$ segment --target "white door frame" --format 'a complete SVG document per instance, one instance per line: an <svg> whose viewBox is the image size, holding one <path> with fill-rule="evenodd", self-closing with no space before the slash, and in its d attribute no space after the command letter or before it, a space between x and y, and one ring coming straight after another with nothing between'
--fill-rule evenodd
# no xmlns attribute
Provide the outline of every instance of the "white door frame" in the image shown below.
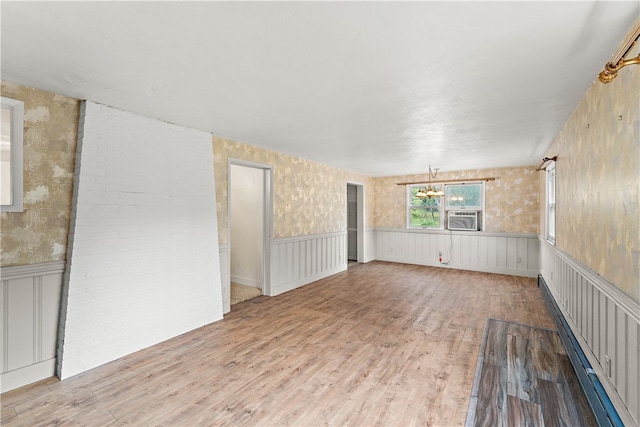
<svg viewBox="0 0 640 427"><path fill-rule="evenodd" d="M232 243L231 236L231 199L233 196L231 192L231 166L233 165L253 168L263 170L264 174L264 181L263 196L264 204L263 209L264 213L263 224L263 261L262 265L263 269L263 295L272 296L271 283L271 251L273 236L273 192L272 187L273 167L270 165L239 159L228 157L228 187L227 192L228 196L227 209L227 227L229 239L229 244L228 271L231 271L231 247ZM227 296L230 298L230 291Z"/></svg>

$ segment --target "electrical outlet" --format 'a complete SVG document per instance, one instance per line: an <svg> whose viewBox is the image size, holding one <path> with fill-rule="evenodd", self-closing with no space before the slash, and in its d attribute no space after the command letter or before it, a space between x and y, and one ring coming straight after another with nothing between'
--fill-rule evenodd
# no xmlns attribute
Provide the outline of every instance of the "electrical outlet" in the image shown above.
<svg viewBox="0 0 640 427"><path fill-rule="evenodd" d="M521 263L522 262L521 257L517 257L516 262L517 263Z"/></svg>
<svg viewBox="0 0 640 427"><path fill-rule="evenodd" d="M612 377L612 371L611 360L609 356L607 355L605 355L605 371L606 375L610 378Z"/></svg>
<svg viewBox="0 0 640 427"><path fill-rule="evenodd" d="M438 256L442 257L440 256L442 256L442 252L440 251L438 252Z"/></svg>

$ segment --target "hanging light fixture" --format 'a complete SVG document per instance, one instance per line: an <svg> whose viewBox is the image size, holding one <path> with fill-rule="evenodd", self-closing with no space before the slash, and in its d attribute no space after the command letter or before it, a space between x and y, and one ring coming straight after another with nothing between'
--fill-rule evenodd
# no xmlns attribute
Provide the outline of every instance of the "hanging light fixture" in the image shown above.
<svg viewBox="0 0 640 427"><path fill-rule="evenodd" d="M436 190L434 186L431 185L431 178L435 179L437 175L438 168L434 168L432 173L432 167L429 164L428 179L428 183L427 187L421 187L416 194L416 197L421 198L427 198L431 199L431 198L444 196L444 192L440 189L441 190Z"/></svg>

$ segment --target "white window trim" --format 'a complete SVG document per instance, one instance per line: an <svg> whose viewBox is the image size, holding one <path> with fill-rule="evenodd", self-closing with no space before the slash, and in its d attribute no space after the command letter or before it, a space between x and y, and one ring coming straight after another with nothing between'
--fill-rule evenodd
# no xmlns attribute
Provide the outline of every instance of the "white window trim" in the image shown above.
<svg viewBox="0 0 640 427"><path fill-rule="evenodd" d="M478 215L480 224L480 230L482 231L486 230L485 226L486 210L486 181L460 181L458 182L453 182L445 184L445 197L446 199L446 185L455 186L471 184L481 184L482 200L481 206L471 206L459 207L455 206L449 207L445 199L445 202L444 210L446 213L445 219L448 220L448 211L475 211L479 213Z"/></svg>
<svg viewBox="0 0 640 427"><path fill-rule="evenodd" d="M555 162L551 162L545 170L545 237L548 242L555 245L557 233L557 196L556 173ZM554 196L554 204L549 204L549 191L550 177L553 176ZM549 221L551 210L553 207L554 225L553 235L550 234L549 225Z"/></svg>
<svg viewBox="0 0 640 427"><path fill-rule="evenodd" d="M8 107L12 110L11 137L11 181L12 201L12 205L1 205L1 212L23 212L23 131L24 109L24 102L6 97L1 97L1 103L3 107Z"/></svg>
<svg viewBox="0 0 640 427"><path fill-rule="evenodd" d="M445 212L443 204L444 202L444 196L439 197L440 199L439 211L440 217L440 227L417 227L411 226L411 218L410 209L412 206L410 205L411 197L411 188L416 187L427 187L430 183L426 183L422 184L412 184L406 186L405 206L406 218L406 228L414 230L445 230ZM444 191L444 185L440 184L443 189Z"/></svg>
<svg viewBox="0 0 640 427"><path fill-rule="evenodd" d="M476 211L480 211L484 212L485 208L485 181L463 181L465 182L453 183L454 182L445 184L445 205L444 207L446 211L456 211L465 210ZM449 206L449 204L446 200L446 188L451 187L466 185L473 185L481 185L482 201L480 206Z"/></svg>
<svg viewBox="0 0 640 427"><path fill-rule="evenodd" d="M410 204L412 187L425 187L431 184L427 182L420 184L411 184L406 186L405 206L406 224L406 229L420 230L418 229L429 230L447 230L448 211L475 211L479 212L481 230L485 231L486 193L486 181L468 181L462 180L447 183L437 183L445 193L445 196L440 197L440 212L441 222L440 227L415 227L411 226ZM465 185L467 184L481 184L482 198L482 202L480 207L447 207L446 198L447 186L452 186Z"/></svg>

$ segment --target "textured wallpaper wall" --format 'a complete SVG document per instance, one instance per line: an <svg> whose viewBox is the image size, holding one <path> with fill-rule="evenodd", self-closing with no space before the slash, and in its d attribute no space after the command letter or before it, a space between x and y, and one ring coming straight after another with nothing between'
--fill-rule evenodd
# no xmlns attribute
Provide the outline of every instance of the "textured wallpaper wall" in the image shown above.
<svg viewBox="0 0 640 427"><path fill-rule="evenodd" d="M503 168L459 171L451 172L439 172L436 178L441 180L455 179L466 180L474 178L495 177L495 181L486 182L485 192L485 231L492 232L538 233L539 219L539 201L538 174L535 170L535 166L525 167ZM427 182L427 174L375 178L376 200L374 225L379 228L406 228L406 187L396 184L400 182Z"/></svg>
<svg viewBox="0 0 640 427"><path fill-rule="evenodd" d="M34 89L13 83L2 81L0 89L2 96L24 101L24 210L20 213L2 213L0 218L1 240L1 266L9 266L33 264L65 260L70 216L79 111L79 101L55 94Z"/></svg>
<svg viewBox="0 0 640 427"><path fill-rule="evenodd" d="M360 183L365 185L365 227L373 224L374 191L372 178L313 162L308 160L270 151L218 137L213 137L219 235L219 244L228 244L228 211L227 207L228 193L228 157L251 161L273 166L273 232L275 238L288 237L346 231L346 182Z"/></svg>
<svg viewBox="0 0 640 427"><path fill-rule="evenodd" d="M640 299L640 113L640 67L630 66L621 71L619 77L607 86L596 81L545 155L559 155L557 166L558 193L557 242L558 247L606 278L636 299ZM79 101L58 95L2 81L1 95L25 101L24 160L24 213L3 213L0 219L1 245L0 266L23 265L65 260L66 254L79 109ZM396 182L425 180L426 175L372 178L214 136L213 141L216 180L217 208L220 244L228 243L227 216L227 157L233 157L272 165L274 173L274 237L286 237L346 230L346 182L363 183L366 190L365 205L366 227L405 228L405 189ZM497 181L487 183L486 210L486 231L536 233L544 231L544 196L543 173L535 173L535 167L439 172L439 179L466 179L478 176L497 176Z"/></svg>
<svg viewBox="0 0 640 427"><path fill-rule="evenodd" d="M633 65L622 69L616 79L605 85L596 80L545 155L559 157L556 166L557 193L556 246L603 276L635 299L640 301L640 66ZM544 230L544 215L541 215L541 230ZM638 55L637 48L628 57ZM539 186L544 192L544 181Z"/></svg>

